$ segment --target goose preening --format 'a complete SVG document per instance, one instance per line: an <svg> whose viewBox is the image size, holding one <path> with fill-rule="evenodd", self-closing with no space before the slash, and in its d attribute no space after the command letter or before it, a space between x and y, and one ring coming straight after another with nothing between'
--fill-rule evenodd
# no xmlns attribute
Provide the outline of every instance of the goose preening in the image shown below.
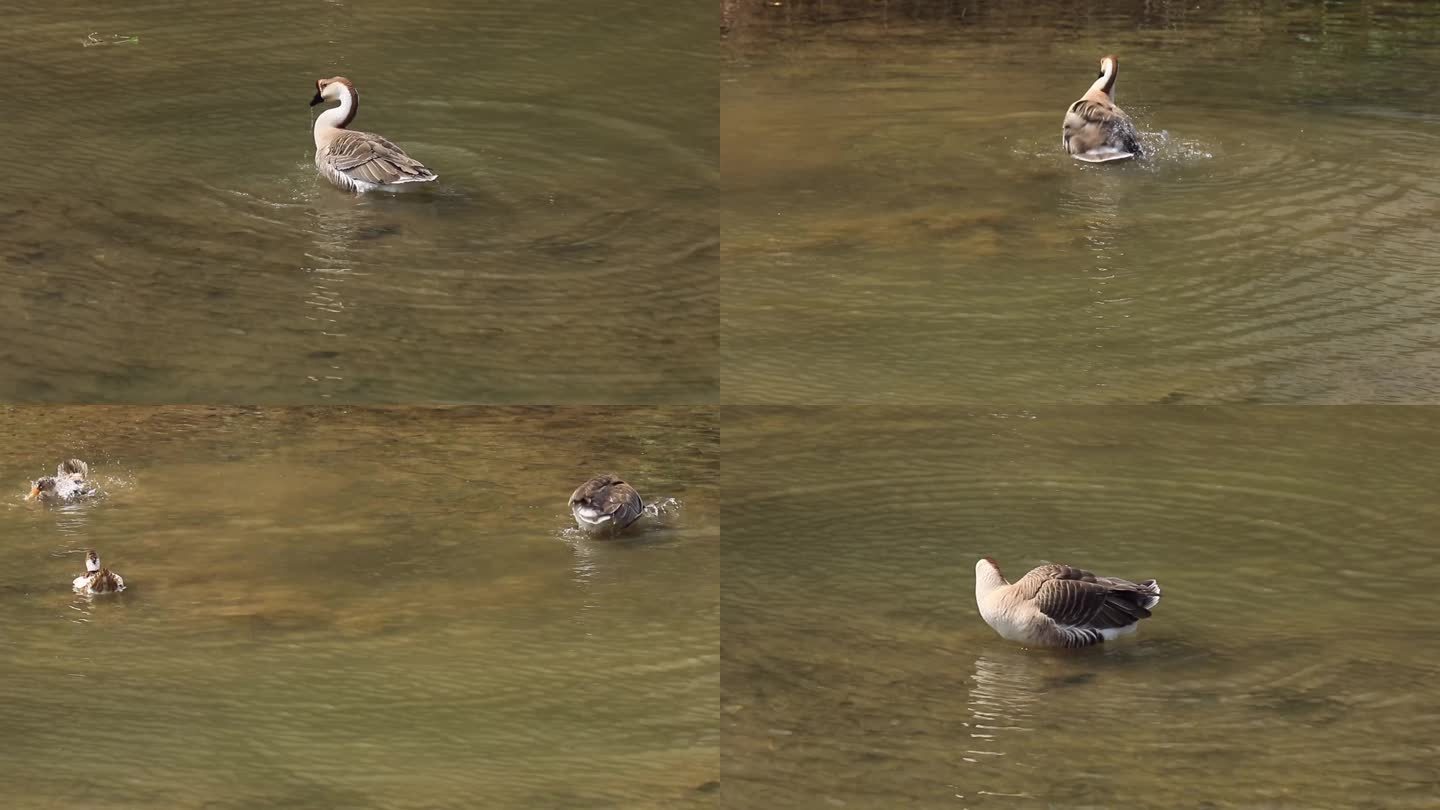
<svg viewBox="0 0 1440 810"><path fill-rule="evenodd" d="M616 475L604 473L585 482L572 493L569 503L574 517L579 527L591 531L605 531L618 532L635 522L644 513L644 504L638 492L631 486Z"/></svg>
<svg viewBox="0 0 1440 810"><path fill-rule="evenodd" d="M1062 132L1062 142L1067 152L1075 158L1086 162L1099 163L1142 157L1142 153L1137 130L1129 117L1114 102L1114 87L1118 71L1118 58L1112 54L1101 59L1099 76L1083 96L1072 104L1065 115Z"/></svg>
<svg viewBox="0 0 1440 810"><path fill-rule="evenodd" d="M73 589L77 592L87 594L97 594L123 591L125 587L123 578L119 575L101 567L100 561L97 551L89 550L86 556L86 573L75 578L72 583Z"/></svg>
<svg viewBox="0 0 1440 810"><path fill-rule="evenodd" d="M1004 638L1037 647L1083 647L1111 640L1134 631L1138 622L1151 615L1151 610L1160 600L1161 589L1154 579L1138 583L1123 579L1096 575L1088 571L1061 564L1041 565L1013 583L1007 582L994 559L983 558L976 563L976 599L982 618Z"/></svg>
<svg viewBox="0 0 1440 810"><path fill-rule="evenodd" d="M415 188L415 184L437 180L434 173L390 141L376 134L346 129L358 113L358 93L350 80L339 76L316 81L317 91L310 106L330 101L340 101L340 106L324 110L314 122L315 162L321 173L336 186L349 191L364 192L375 190L400 191Z"/></svg>
<svg viewBox="0 0 1440 810"><path fill-rule="evenodd" d="M53 476L45 476L32 482L32 488L26 500L39 500L47 502L64 502L90 496L96 493L96 488L87 481L88 466L84 461L77 459L70 459L57 465L57 473Z"/></svg>

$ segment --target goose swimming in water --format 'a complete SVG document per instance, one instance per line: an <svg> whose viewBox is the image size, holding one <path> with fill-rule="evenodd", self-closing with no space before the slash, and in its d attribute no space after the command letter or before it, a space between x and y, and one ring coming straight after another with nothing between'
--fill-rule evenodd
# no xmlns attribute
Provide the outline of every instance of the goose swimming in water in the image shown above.
<svg viewBox="0 0 1440 810"><path fill-rule="evenodd" d="M1065 115L1062 132L1062 142L1067 153L1084 162L1100 163L1142 157L1138 133L1130 118L1114 102L1114 87L1118 71L1118 58L1112 54L1101 59L1099 76L1084 95L1070 106Z"/></svg>
<svg viewBox="0 0 1440 810"><path fill-rule="evenodd" d="M70 459L58 465L55 476L46 476L32 482L32 488L26 500L40 500L46 502L64 502L94 495L97 489L86 480L88 473L88 466L84 461L77 459Z"/></svg>
<svg viewBox="0 0 1440 810"><path fill-rule="evenodd" d="M605 531L618 532L635 522L644 513L644 503L636 490L616 475L604 474L590 479L575 490L570 499L571 512L580 528L592 531Z"/></svg>
<svg viewBox="0 0 1440 810"><path fill-rule="evenodd" d="M339 76L316 81L317 91L311 103L311 107L329 101L339 101L339 106L325 110L316 119L313 132L316 150L315 163L321 174L337 186L348 191L365 192L374 190L399 191L415 188L416 184L434 181L438 178L432 171L406 154L399 146L376 134L346 129L358 113L358 93L350 80Z"/></svg>
<svg viewBox="0 0 1440 810"><path fill-rule="evenodd" d="M97 551L89 550L86 556L86 573L73 579L72 587L77 592L87 594L97 594L123 591L125 587L124 581L121 576L101 567L100 561Z"/></svg>
<svg viewBox="0 0 1440 810"><path fill-rule="evenodd" d="M1005 639L1036 647L1084 647L1133 633L1139 620L1149 617L1160 600L1161 589L1153 579L1138 583L1118 578L1100 576L1067 565L1053 564L1037 567L1013 583L1007 582L993 558L983 558L976 563L976 599L982 618Z"/></svg>

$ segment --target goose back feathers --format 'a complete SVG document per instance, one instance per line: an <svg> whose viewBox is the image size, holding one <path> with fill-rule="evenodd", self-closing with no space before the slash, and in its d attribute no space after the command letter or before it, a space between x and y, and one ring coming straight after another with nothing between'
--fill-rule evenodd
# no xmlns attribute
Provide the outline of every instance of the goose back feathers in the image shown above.
<svg viewBox="0 0 1440 810"><path fill-rule="evenodd" d="M56 475L42 477L32 482L32 488L26 500L39 500L52 503L69 501L91 496L97 493L96 488L87 480L88 472L88 464L80 459L70 459L57 465Z"/></svg>
<svg viewBox="0 0 1440 810"><path fill-rule="evenodd" d="M89 550L86 555L86 573L75 578L72 584L73 590L80 593L89 594L96 594L118 592L125 590L125 583L121 576L101 566L97 551Z"/></svg>
<svg viewBox="0 0 1440 810"><path fill-rule="evenodd" d="M1036 646L1080 647L1100 643L1133 632L1140 620L1150 617L1162 591L1154 579L1136 582L1116 577L1101 576L1085 570L1062 564L1043 565L1032 570L1012 584L1006 581L993 559L985 558L976 563L976 598L982 616L1002 637Z"/></svg>
<svg viewBox="0 0 1440 810"><path fill-rule="evenodd" d="M585 482L572 493L570 504L574 518L582 529L618 531L632 524L643 514L644 504L638 492L630 485L614 474L603 474L595 477Z"/></svg>
<svg viewBox="0 0 1440 810"><path fill-rule="evenodd" d="M1131 119L1114 102L1114 87L1118 72L1118 58L1112 54L1101 59L1100 74L1085 94L1068 108L1062 127L1062 143L1067 152L1078 160L1097 163L1129 159L1142 156L1138 133Z"/></svg>

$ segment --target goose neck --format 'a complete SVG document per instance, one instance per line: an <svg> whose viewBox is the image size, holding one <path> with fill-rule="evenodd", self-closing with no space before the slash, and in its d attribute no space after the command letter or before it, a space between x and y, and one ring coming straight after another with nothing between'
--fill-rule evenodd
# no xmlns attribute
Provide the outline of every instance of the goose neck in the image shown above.
<svg viewBox="0 0 1440 810"><path fill-rule="evenodd" d="M358 110L358 98L348 86L340 85L340 106L327 109L317 117L314 126L315 139L317 148L327 143L352 122Z"/></svg>
<svg viewBox="0 0 1440 810"><path fill-rule="evenodd" d="M1113 104L1114 96L1114 86L1118 73L1116 61L1107 58L1102 64L1101 75L1091 84L1090 93L1100 92L1110 98Z"/></svg>
<svg viewBox="0 0 1440 810"><path fill-rule="evenodd" d="M994 564L982 560L976 568L975 590L977 602L981 602L1008 584L999 570Z"/></svg>

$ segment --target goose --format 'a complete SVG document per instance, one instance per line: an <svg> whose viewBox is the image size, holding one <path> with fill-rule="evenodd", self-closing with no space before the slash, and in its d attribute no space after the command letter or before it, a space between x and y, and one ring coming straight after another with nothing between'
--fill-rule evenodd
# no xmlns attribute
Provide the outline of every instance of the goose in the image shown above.
<svg viewBox="0 0 1440 810"><path fill-rule="evenodd" d="M994 559L986 557L976 562L976 602L983 619L1005 639L1037 647L1082 647L1100 643L1134 632L1139 621L1150 616L1151 611L1160 600L1161 589L1153 579L1138 583L1118 578L1101 576L1063 564L1050 564L1037 567L1013 583L1007 582Z"/></svg>
<svg viewBox="0 0 1440 810"><path fill-rule="evenodd" d="M1118 71L1118 58L1112 54L1101 58L1100 74L1084 95L1070 106L1065 115L1062 132L1062 143L1067 152L1078 160L1095 163L1123 160L1142 156L1138 133L1130 118L1114 102L1114 86Z"/></svg>
<svg viewBox="0 0 1440 810"><path fill-rule="evenodd" d="M608 530L616 533L634 523L644 512L644 504L638 492L630 485L614 474L603 474L590 479L578 487L571 495L570 502L572 513L579 527L591 531Z"/></svg>
<svg viewBox="0 0 1440 810"><path fill-rule="evenodd" d="M339 76L316 81L317 91L311 103L312 107L328 101L338 101L340 106L327 109L318 116L314 124L315 162L321 174L341 189L363 193L371 190L400 191L415 188L413 184L429 182L439 179L434 173L390 141L376 134L346 129L358 113L358 93L350 79Z"/></svg>
<svg viewBox="0 0 1440 810"><path fill-rule="evenodd" d="M26 500L39 500L47 502L62 502L90 496L96 493L96 488L86 480L88 473L88 466L84 461L77 459L70 459L57 465L57 473L53 476L46 476L32 482L32 488Z"/></svg>
<svg viewBox="0 0 1440 810"><path fill-rule="evenodd" d="M87 594L95 594L124 591L125 586L123 578L119 575L101 567L100 561L97 551L89 550L86 555L86 573L73 579L72 587L77 592Z"/></svg>

